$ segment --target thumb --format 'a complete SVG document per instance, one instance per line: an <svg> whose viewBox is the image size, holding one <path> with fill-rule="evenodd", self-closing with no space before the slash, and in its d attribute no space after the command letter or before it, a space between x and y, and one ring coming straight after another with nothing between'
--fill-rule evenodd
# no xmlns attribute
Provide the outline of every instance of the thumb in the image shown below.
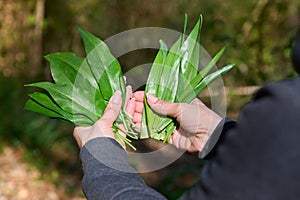
<svg viewBox="0 0 300 200"><path fill-rule="evenodd" d="M147 93L147 101L151 108L156 112L160 114L167 115L176 118L180 115L181 111L181 104L179 103L173 103L161 100L149 93Z"/></svg>
<svg viewBox="0 0 300 200"><path fill-rule="evenodd" d="M122 104L122 98L121 93L120 91L116 91L114 95L111 97L102 117L101 116L101 121L108 125L112 125L117 118L120 112Z"/></svg>

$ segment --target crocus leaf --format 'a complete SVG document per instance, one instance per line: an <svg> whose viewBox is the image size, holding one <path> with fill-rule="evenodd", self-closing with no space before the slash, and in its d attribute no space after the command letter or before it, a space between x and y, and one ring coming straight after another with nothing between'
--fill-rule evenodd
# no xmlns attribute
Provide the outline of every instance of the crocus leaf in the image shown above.
<svg viewBox="0 0 300 200"><path fill-rule="evenodd" d="M156 95L160 86L161 85L159 85L163 70L164 65L167 55L168 48L166 44L161 40L160 41L160 48L154 60L148 79L145 90L145 94L148 93ZM144 103L145 101L144 109L142 117L142 126L140 136L139 136L141 139L150 137L153 128L152 126L155 117L158 117L154 112L149 106L146 99L146 95ZM152 121L150 120L153 119Z"/></svg>
<svg viewBox="0 0 300 200"><path fill-rule="evenodd" d="M223 54L226 48L227 47L223 47L214 57L209 63L209 64L200 71L200 75L201 77L205 77L211 70L215 65L221 57Z"/></svg>
<svg viewBox="0 0 300 200"><path fill-rule="evenodd" d="M201 91L217 78L223 75L233 68L236 65L232 64L230 64L210 74L203 79L195 88L195 93L197 93L197 94Z"/></svg>
<svg viewBox="0 0 300 200"><path fill-rule="evenodd" d="M200 17L196 24L187 38L183 44L181 48L184 53L183 52L183 57L181 63L180 73L179 80L179 85L177 93L177 102L186 102L183 97L186 93L188 94L193 93L194 90L192 86L191 88L191 83L193 79L197 76L198 72L200 56L200 32L202 24L202 16L200 16Z"/></svg>
<svg viewBox="0 0 300 200"><path fill-rule="evenodd" d="M202 16L200 16L196 24L186 39L185 38L185 34L187 22L187 16L185 19L183 33L167 53L166 57L162 57L162 47L158 52L155 61L158 61L159 65L155 62L152 67L147 81L146 92L151 91L151 94L163 100L171 102L179 102L190 103L204 88L218 77L229 71L233 66L232 64L210 74L209 73L225 51L225 48L221 49L209 63L209 64L198 73L198 69L200 60L200 32L202 24ZM167 116L160 115L152 110L147 103L145 103L142 119L142 135L144 138L149 137L169 143L171 135L176 127L175 120Z"/></svg>
<svg viewBox="0 0 300 200"><path fill-rule="evenodd" d="M202 16L200 16L200 17L196 24L187 38L183 44L182 43L181 51L183 51L183 57L181 62L180 73L183 74L183 78L185 78L185 80L191 80L197 75L198 71L199 64L200 48L200 33L202 22Z"/></svg>

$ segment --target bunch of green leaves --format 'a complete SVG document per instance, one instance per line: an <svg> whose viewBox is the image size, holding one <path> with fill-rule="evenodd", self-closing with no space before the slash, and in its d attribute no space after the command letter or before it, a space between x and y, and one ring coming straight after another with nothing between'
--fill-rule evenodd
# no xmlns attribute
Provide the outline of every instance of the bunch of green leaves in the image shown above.
<svg viewBox="0 0 300 200"><path fill-rule="evenodd" d="M130 118L124 110L124 105L126 93L125 83L119 62L114 58L106 44L97 37L86 31L78 29L82 37L86 53L86 58L79 57L72 53L68 52L62 52L50 54L45 57L50 63L51 74L55 83L45 82L34 83L26 85L40 88L44 90L29 94L30 98L25 105L25 109L55 118L63 119L80 126L91 126L102 116L110 98L117 91L121 91L123 102L122 109L118 117L113 126L116 138L121 144L127 144L134 148L130 143L131 141L119 134L118 130L122 131L127 135L136 139L136 134L133 128L133 124ZM124 126L124 128L117 125L121 122Z"/></svg>
<svg viewBox="0 0 300 200"><path fill-rule="evenodd" d="M189 103L205 88L213 81L230 70L235 65L231 64L226 66L216 71L211 72L213 68L224 52L225 48L221 49L209 63L198 72L198 68L200 60L200 32L202 24L202 16L200 16L196 24L187 38L185 34L187 23L187 16L185 16L184 28L182 34L169 51L166 44L161 39L160 44L160 48L153 63L147 82L145 90L145 104L143 112L140 138L152 138L166 142L169 142L172 134L176 127L175 120L170 117L159 115L151 109L146 100L146 94L150 93L160 99L171 102L180 102Z"/></svg>

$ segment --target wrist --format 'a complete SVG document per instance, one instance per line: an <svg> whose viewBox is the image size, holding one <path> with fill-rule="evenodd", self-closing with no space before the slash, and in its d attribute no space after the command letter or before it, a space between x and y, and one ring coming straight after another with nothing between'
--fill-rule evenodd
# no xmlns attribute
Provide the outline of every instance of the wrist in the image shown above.
<svg viewBox="0 0 300 200"><path fill-rule="evenodd" d="M210 153L216 144L220 137L224 123L226 118L221 118L221 117L217 115L218 116L215 120L214 122L215 124L218 120L219 121L217 125L213 124L212 128L213 128L212 132L209 133L209 137L207 137L207 139L204 144L203 147L199 153L199 158L203 159L204 158ZM220 119L222 120L219 120Z"/></svg>

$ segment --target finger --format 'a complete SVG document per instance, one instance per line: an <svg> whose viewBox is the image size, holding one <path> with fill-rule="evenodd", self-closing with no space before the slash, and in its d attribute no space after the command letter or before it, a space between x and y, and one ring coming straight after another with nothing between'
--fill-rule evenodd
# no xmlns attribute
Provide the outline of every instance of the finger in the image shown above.
<svg viewBox="0 0 300 200"><path fill-rule="evenodd" d="M122 131L118 130L118 133L124 137L126 137L126 134ZM124 129L124 125L123 124L119 124L119 126L123 129ZM122 144L122 146L123 146L123 145Z"/></svg>
<svg viewBox="0 0 300 200"><path fill-rule="evenodd" d="M187 152L192 153L198 153L199 151L196 146L192 143L188 149L187 148Z"/></svg>
<svg viewBox="0 0 300 200"><path fill-rule="evenodd" d="M172 140L170 142L172 141L171 145L172 143L178 150L179 146L180 135L177 130L174 130L174 132L171 137L172 137Z"/></svg>
<svg viewBox="0 0 300 200"><path fill-rule="evenodd" d="M78 127L75 127L73 131L73 136L76 142L80 149L81 147L82 149L82 144L81 140L79 136L78 129Z"/></svg>
<svg viewBox="0 0 300 200"><path fill-rule="evenodd" d="M177 103L173 103L161 100L155 97L149 93L147 95L147 101L153 110L160 114L167 115L176 118L180 115L181 111L181 105L183 104Z"/></svg>
<svg viewBox="0 0 300 200"><path fill-rule="evenodd" d="M122 99L121 92L119 91L117 91L110 99L106 109L105 110L103 115L99 121L105 122L107 126L109 126L111 127L114 122L117 118L120 112L122 104Z"/></svg>
<svg viewBox="0 0 300 200"><path fill-rule="evenodd" d="M141 102L137 102L136 100L135 105L135 112L139 113L143 113L144 105L145 104Z"/></svg>
<svg viewBox="0 0 300 200"><path fill-rule="evenodd" d="M132 117L136 109L136 103L134 99L130 99L127 104L126 109L125 109L128 114Z"/></svg>
<svg viewBox="0 0 300 200"><path fill-rule="evenodd" d="M134 93L133 96L134 97L136 101L143 102L144 100L144 91L138 91Z"/></svg>
<svg viewBox="0 0 300 200"><path fill-rule="evenodd" d="M132 121L135 123L141 123L142 121L142 114L138 113L134 113Z"/></svg>
<svg viewBox="0 0 300 200"><path fill-rule="evenodd" d="M129 101L129 100L133 98L133 95L132 88L129 84L127 87L126 85L126 92L125 103L124 104L126 109L127 104Z"/></svg>
<svg viewBox="0 0 300 200"><path fill-rule="evenodd" d="M193 99L190 104L197 105L199 105L201 103L199 99L197 97Z"/></svg>
<svg viewBox="0 0 300 200"><path fill-rule="evenodd" d="M205 105L201 100L196 97L197 98L194 98L190 104L194 105L198 105L203 106L204 105L205 107Z"/></svg>
<svg viewBox="0 0 300 200"><path fill-rule="evenodd" d="M136 123L136 124L137 127L141 127L142 124L140 123Z"/></svg>

